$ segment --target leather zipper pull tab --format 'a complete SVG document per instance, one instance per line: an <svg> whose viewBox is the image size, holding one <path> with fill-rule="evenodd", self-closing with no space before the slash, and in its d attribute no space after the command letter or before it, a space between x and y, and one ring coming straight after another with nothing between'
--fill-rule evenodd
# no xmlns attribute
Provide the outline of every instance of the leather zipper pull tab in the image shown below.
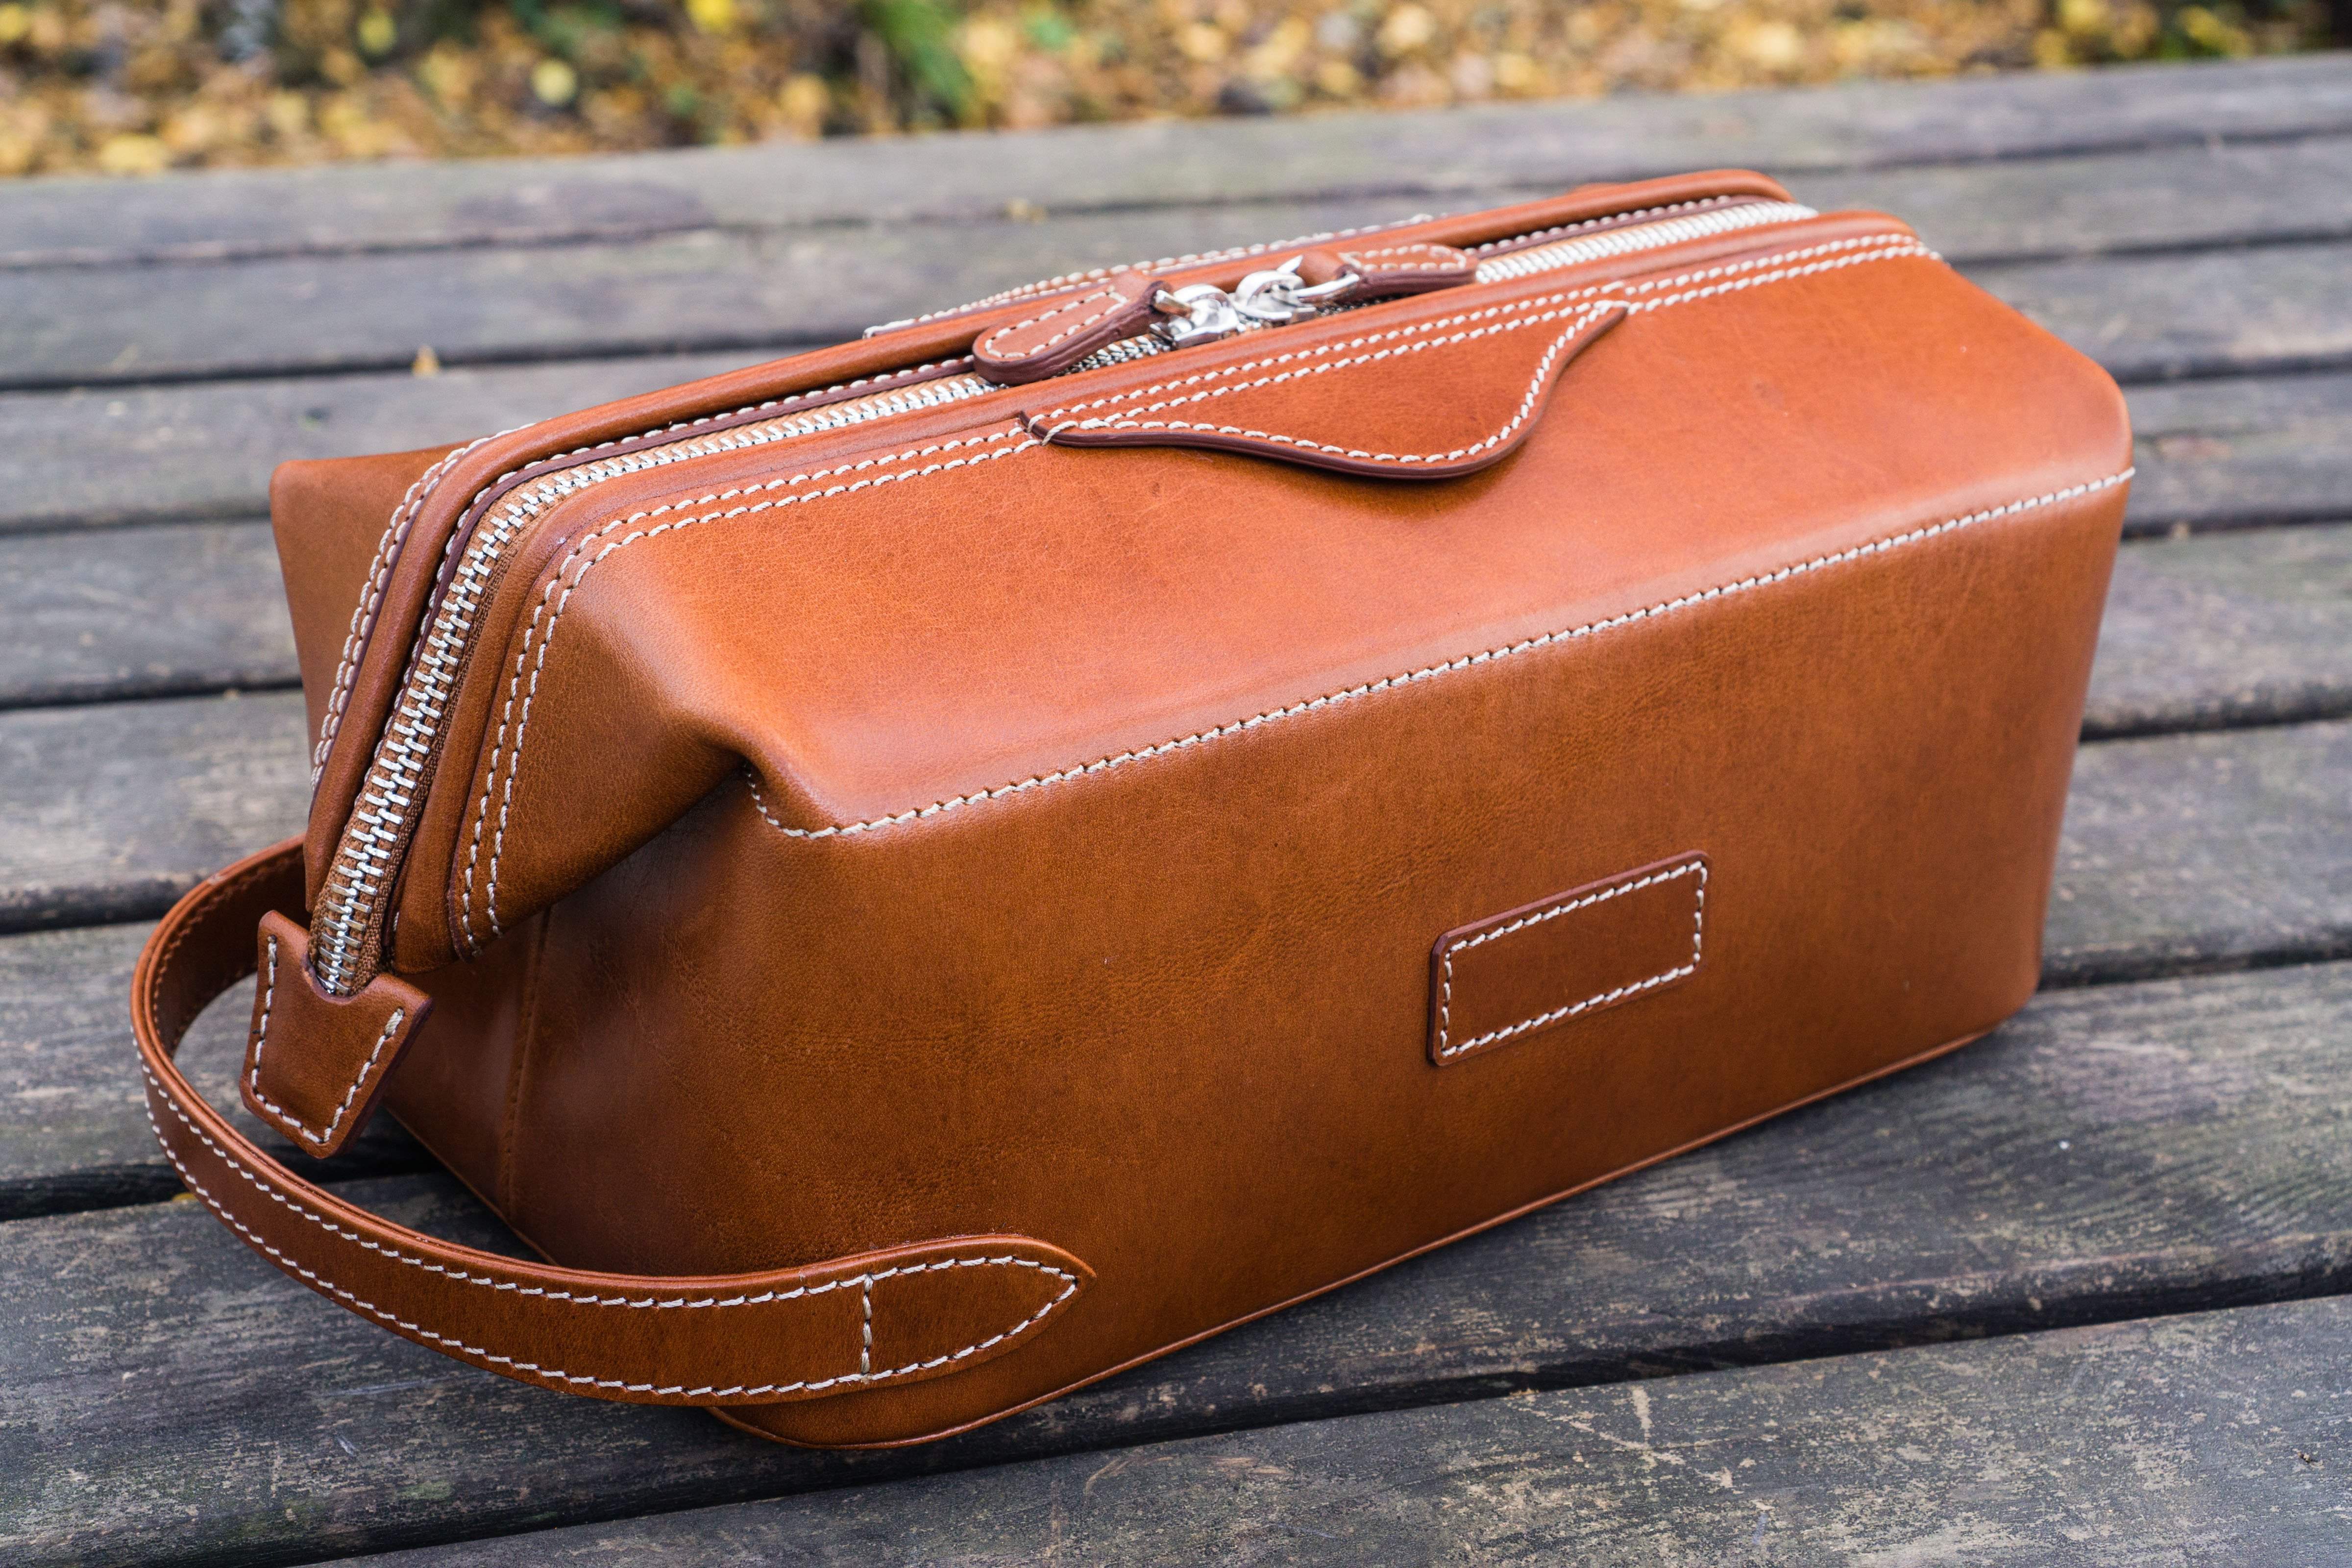
<svg viewBox="0 0 2352 1568"><path fill-rule="evenodd" d="M1027 317L982 333L971 348L978 370L992 380L1007 384L1025 384L1055 375L1111 342L1140 334L1156 316L1152 301L1161 286L1150 274L1121 270L1097 285L1060 300Z"/></svg>
<svg viewBox="0 0 2352 1568"><path fill-rule="evenodd" d="M1351 302L1423 292L1475 281L1477 261L1471 254L1452 247L1430 242L1383 246L1313 249L1301 256L1297 274L1310 285L1328 285L1352 275L1357 281L1338 298Z"/></svg>
<svg viewBox="0 0 2352 1568"><path fill-rule="evenodd" d="M307 959L308 933L293 921L273 910L259 919L256 1001L240 1086L246 1105L309 1155L322 1157L342 1150L366 1121L395 1061L430 1013L432 1001L415 987L388 973L380 973L350 996L334 996L318 984Z"/></svg>

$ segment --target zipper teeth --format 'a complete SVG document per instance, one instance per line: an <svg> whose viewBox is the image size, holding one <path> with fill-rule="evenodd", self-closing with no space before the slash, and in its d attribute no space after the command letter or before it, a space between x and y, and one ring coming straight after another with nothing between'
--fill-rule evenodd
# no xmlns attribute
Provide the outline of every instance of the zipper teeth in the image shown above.
<svg viewBox="0 0 2352 1568"><path fill-rule="evenodd" d="M1475 276L1478 283L1514 279L1580 263L1648 250L1755 226L1796 221L1819 216L1813 208L1789 202L1756 202L1717 208L1560 241L1490 258L1478 264Z"/></svg>
<svg viewBox="0 0 2352 1568"><path fill-rule="evenodd" d="M969 373L859 398L708 437L652 447L543 477L508 500L468 542L446 594L404 680L402 698L360 792L352 819L324 884L314 925L313 967L323 988L344 995L355 979L360 947L381 899L399 832L414 805L425 762L447 706L476 615L509 543L552 505L593 486L627 474L939 406L996 389L994 384Z"/></svg>
<svg viewBox="0 0 2352 1568"><path fill-rule="evenodd" d="M383 896L401 833L414 811L425 760L439 731L478 613L509 544L555 503L621 476L936 407L1001 389L997 383L966 373L594 462L544 477L518 491L475 531L403 680L402 694L365 778L322 889L313 923L312 964L321 986L339 996L355 988L360 951ZM1693 239L1818 216L1813 208L1789 202L1752 202L1705 210L1507 253L1478 263L1475 282L1516 279L1589 261L1647 251ZM1060 374L1072 374L1166 353L1173 346L1148 333L1110 343ZM469 947L479 947L469 926L463 934ZM1246 253L1282 248L1255 246Z"/></svg>

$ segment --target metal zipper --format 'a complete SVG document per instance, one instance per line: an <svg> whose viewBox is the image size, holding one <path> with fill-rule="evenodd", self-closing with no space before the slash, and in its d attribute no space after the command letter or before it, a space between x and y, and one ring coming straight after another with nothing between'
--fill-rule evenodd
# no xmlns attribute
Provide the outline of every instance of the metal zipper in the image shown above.
<svg viewBox="0 0 2352 1568"><path fill-rule="evenodd" d="M411 658L399 696L324 882L311 925L310 961L319 984L332 995L349 995L363 985L362 952L421 803L425 767L439 737L481 605L511 547L533 521L560 501L624 475L929 409L1003 389L977 374L961 373L703 437L654 447L545 476L508 497L466 542L456 571ZM1307 286L1295 275L1295 260L1252 274L1231 291L1202 284L1167 291L1161 315L1146 332L1111 343L1059 374L1066 376L1171 351L1185 344L1270 329L1351 308L1340 289ZM1718 206L1489 256L1476 266L1473 283L1502 281L1758 226L1800 221L1818 216L1814 209L1790 202L1753 201ZM467 948L478 952L482 938L469 929L462 933Z"/></svg>

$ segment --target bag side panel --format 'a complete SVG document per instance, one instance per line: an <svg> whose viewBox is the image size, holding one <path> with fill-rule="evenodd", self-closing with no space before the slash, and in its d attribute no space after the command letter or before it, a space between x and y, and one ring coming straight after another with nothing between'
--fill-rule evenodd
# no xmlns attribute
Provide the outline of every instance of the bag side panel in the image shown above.
<svg viewBox="0 0 2352 1568"><path fill-rule="evenodd" d="M888 834L810 842L780 836L746 787L730 787L564 905L540 994L545 1039L519 1125L518 1164L545 1173L520 1223L564 1261L627 1269L747 1268L914 1236L1014 1230L1087 1256L1100 1281L1053 1340L959 1377L747 1415L795 1442L864 1443L910 1438L989 1417L1997 1024L2031 994L2065 789L2123 495L2117 485L1804 572L1779 582L1087 780ZM1443 1068L1428 1052L1431 943L1464 924L1690 850L1707 857L1705 965L1676 985Z"/></svg>
<svg viewBox="0 0 2352 1568"><path fill-rule="evenodd" d="M446 447L327 460L296 460L278 465L271 478L269 508L306 700L309 736L315 742L340 669L355 650L360 624L355 616L383 571L382 547L402 505L424 474L444 457Z"/></svg>

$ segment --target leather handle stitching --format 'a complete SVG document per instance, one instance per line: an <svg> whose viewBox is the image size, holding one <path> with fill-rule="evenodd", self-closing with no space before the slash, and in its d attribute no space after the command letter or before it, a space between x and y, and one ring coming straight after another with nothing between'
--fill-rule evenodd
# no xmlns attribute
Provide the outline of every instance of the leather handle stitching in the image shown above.
<svg viewBox="0 0 2352 1568"><path fill-rule="evenodd" d="M480 796L474 807L464 875L459 880L460 925L470 951L480 950L472 938L472 912L482 832L489 814L490 797L494 790L500 792L499 819L493 837L484 905L486 922L494 937L502 933L497 911L497 880L506 827L509 817L514 780L519 773L530 712L555 626L589 568L585 567L564 587L562 599L549 618L537 661L532 664L529 692L522 690L523 668L530 659L531 641L539 635L540 619L557 584L592 544L619 528L676 510L787 486L795 486L842 472L887 464L982 441L1001 440L1013 434L1027 434L1034 444L1035 435L1017 429L986 437L942 443L864 460L837 469L821 469L785 479L771 480L754 489L739 489L708 494L692 500L667 502L612 522L583 538L550 577L526 626L510 677ZM1382 334L1370 335L1328 344L1305 352L1250 361L1185 379L1165 381L1111 397L1055 408L1045 418L1164 390L1307 357L1314 357L1413 334L1429 332L1470 321L1504 316L1530 314L1548 303L1555 305L1603 292L1610 285L1597 285L1568 294L1547 296L1430 321ZM1929 254L1910 236L1884 234L1779 253L1727 267L1695 270L1634 288L1667 287L1698 279L1864 245L1895 240L1912 248L1892 254ZM723 512L715 512L629 536L600 551L590 567L615 549L663 531L726 516L740 515L783 503L764 502ZM821 837L838 831L859 831L968 803L972 797L960 797L932 807L873 821L819 830L780 829L794 836L809 830ZM498 784L499 767L505 750L508 714L515 710L519 695L520 699L520 716L515 729L515 745L503 790ZM860 488L855 484L788 499L788 502L813 500ZM1655 304L1682 303L1705 295L1701 290ZM1391 350L1337 363L1354 363L1382 357ZM961 458L956 463L918 470L915 476L964 465ZM990 797L1017 786L1005 786L982 797ZM1002 451L989 456L1009 455Z"/></svg>
<svg viewBox="0 0 2352 1568"><path fill-rule="evenodd" d="M956 1259L924 1267L935 1268L1009 1262L1036 1268L1066 1280L1063 1291L1005 1331L950 1353L877 1372L866 1370L867 1354L861 1354L861 1371L824 1379L758 1385L662 1385L572 1373L502 1355L403 1319L297 1262L236 1217L190 1171L166 1142L162 1148L184 1181L222 1221L244 1237L249 1243L307 1282L389 1326L478 1360L551 1383L598 1387L662 1397L734 1397L820 1392L839 1384L870 1383L935 1369L992 1348L1028 1331L1076 1290L1076 1278L1064 1271L1027 1259ZM903 1270L891 1270L859 1277L870 1301L872 1281Z"/></svg>
<svg viewBox="0 0 2352 1568"><path fill-rule="evenodd" d="M1208 426L1176 420L1138 421L1131 413L1103 420L1066 422L1040 434L1045 438L1073 428L1198 430L1287 445L1360 460L1401 464L1443 464L1459 460L1507 441L1533 411L1554 363L1561 352L1611 310L1630 309L1626 301L1606 299L1592 303L1546 349L1534 370L1517 411L1502 426L1476 442L1442 453L1403 454L1370 453L1302 437L1231 426ZM1499 331L1542 324L1566 312L1553 311L1538 316L1413 344L1390 353L1415 353ZM1244 391L1290 378L1296 372L1206 391L1134 412L1140 413ZM1342 368L1362 361L1339 361L1315 369L1315 373Z"/></svg>
<svg viewBox="0 0 2352 1568"><path fill-rule="evenodd" d="M1436 1055L1446 1059L1694 973L1702 960L1706 888L1709 872L1704 861L1693 860L1666 870L1620 882L1576 900L1524 916L1504 926L1449 943L1443 952L1439 1026ZM1562 916L1643 889L1695 873L1697 877L1691 962L1486 1033L1466 1041L1448 1046L1454 954Z"/></svg>
<svg viewBox="0 0 2352 1568"><path fill-rule="evenodd" d="M1649 293L1699 280L1754 272L1758 268L1868 247L1888 247L1880 253L1846 258L1847 263L1915 257L1940 259L1913 234L1883 231L1633 283L1616 280L1457 313L1351 339L1332 341L1282 354L1240 362L1051 409L1038 418L1045 419L1145 397L1179 387L1194 386L1270 367L1317 359L1374 344L1429 334L1468 322L1497 320L1615 290L1629 295ZM1801 268L1789 268L1739 285L1784 280L1827 268L1826 263ZM1685 303L1727 290L1731 286L1718 285L1658 301L1658 305Z"/></svg>

